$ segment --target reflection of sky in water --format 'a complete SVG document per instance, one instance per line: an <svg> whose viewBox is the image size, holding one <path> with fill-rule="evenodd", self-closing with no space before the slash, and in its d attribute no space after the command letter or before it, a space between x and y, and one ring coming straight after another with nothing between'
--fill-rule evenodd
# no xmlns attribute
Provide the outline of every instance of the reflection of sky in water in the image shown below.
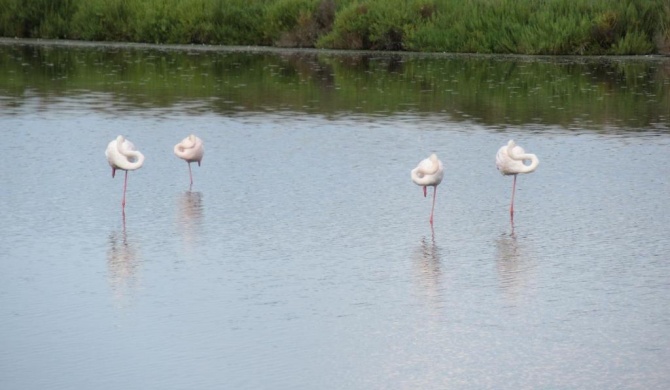
<svg viewBox="0 0 670 390"><path fill-rule="evenodd" d="M7 388L59 388L134 389L150 383L167 388L264 388L270 383L277 388L667 388L670 381L666 363L670 358L670 308L667 304L670 267L668 260L670 139L664 129L645 128L642 134L621 124L594 131L540 123L515 126L509 111L490 110L497 122L454 119L450 106L427 114L408 109L397 115L342 114L337 102L314 115L302 111L265 113L204 110L212 101L179 102L120 108L118 92L72 92L72 98L30 89L21 95L23 107L0 107L0 128L6 129L0 208L6 223L0 224L0 289L1 381ZM510 138L516 139L542 160L537 172L519 178L515 202L515 236L511 236L508 210L511 182L495 171L494 152ZM119 133L127 135L146 156L145 166L129 176L125 225L120 210L122 180L112 179L104 155L105 145ZM431 150L446 164L436 206L434 233L427 220L427 203L409 177L409 170ZM197 171L195 192L185 192L189 172L172 153L173 145L192 131L207 144L207 161ZM336 84L347 76L334 65ZM373 81L382 76L364 72Z"/></svg>

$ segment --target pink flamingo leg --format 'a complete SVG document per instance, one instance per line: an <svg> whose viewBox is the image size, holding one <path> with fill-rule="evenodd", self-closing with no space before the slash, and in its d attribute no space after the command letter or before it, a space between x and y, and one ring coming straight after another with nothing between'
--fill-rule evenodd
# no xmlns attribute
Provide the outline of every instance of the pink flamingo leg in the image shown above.
<svg viewBox="0 0 670 390"><path fill-rule="evenodd" d="M190 182L191 187L193 183L192 175L192 172L190 162L188 164L189 170Z"/></svg>
<svg viewBox="0 0 670 390"><path fill-rule="evenodd" d="M126 197L127 181L128 175L128 171L125 171L124 188L123 193L122 204L122 208L125 212Z"/></svg>
<svg viewBox="0 0 670 390"><path fill-rule="evenodd" d="M428 196L427 195L427 187L425 186L423 186L423 189L424 197Z"/></svg>
<svg viewBox="0 0 670 390"><path fill-rule="evenodd" d="M514 176L513 187L511 203L510 208L510 215L512 224L513 224L514 208L514 203L515 191L517 175L515 174Z"/></svg>
<svg viewBox="0 0 670 390"><path fill-rule="evenodd" d="M433 224L433 217L435 205L436 198L436 194L437 186L434 186L434 194L433 199L431 212L430 221L431 227Z"/></svg>

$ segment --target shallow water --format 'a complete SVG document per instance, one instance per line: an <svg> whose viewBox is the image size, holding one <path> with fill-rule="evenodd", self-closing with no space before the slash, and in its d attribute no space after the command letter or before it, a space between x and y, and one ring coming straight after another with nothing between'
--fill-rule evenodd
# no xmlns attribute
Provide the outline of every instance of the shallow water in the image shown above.
<svg viewBox="0 0 670 390"><path fill-rule="evenodd" d="M624 78L570 79L596 64L538 59L499 59L479 69L480 57L401 57L401 70L387 67L388 60L331 54L318 64L372 62L365 69L331 67L328 88L308 77L273 85L272 74L313 67L314 57L300 57L283 72L272 65L286 56L286 52L197 52L204 63L234 56L235 63L253 64L254 76L221 71L219 83L198 79L174 88L168 66L165 81L142 87L137 79L162 77L147 70L128 76L93 77L95 72L116 67L114 60L95 62L92 57L159 58L161 63L180 62L185 52L136 48L44 47L0 44L3 68L16 72L2 81L0 115L4 163L1 171L0 286L0 384L13 389L277 388L426 389L620 388L665 389L670 385L670 281L670 174L670 133L667 102L670 86L667 60L615 60L628 76L642 66L645 83ZM574 67L556 92L568 112L555 112L536 99L471 97L460 100L446 90L433 90L428 101L409 79L405 96L400 78L425 77L411 69L464 69L451 75L455 80L474 67L492 75L517 67L540 68L531 79L515 72L515 82L536 90L566 67ZM536 172L518 177L513 234L508 212L512 180L496 172L494 154L511 137L541 160ZM125 218L121 213L122 175L112 179L104 155L106 144L123 133L147 156L144 168L129 173ZM434 151L445 164L445 179L438 189L434 229L428 222L431 201L409 180L409 170ZM193 166L194 186L189 190L187 165L172 154L172 146L192 131L205 141L203 166ZM560 91L601 91L606 85L629 110L598 107L598 96L575 104ZM362 101L353 86L393 89L392 100ZM43 76L59 66L67 76L65 83ZM256 80L235 88L230 78ZM195 62L189 74L199 74L203 62ZM236 93L235 89L257 88L254 94ZM67 61L41 62L46 55Z"/></svg>

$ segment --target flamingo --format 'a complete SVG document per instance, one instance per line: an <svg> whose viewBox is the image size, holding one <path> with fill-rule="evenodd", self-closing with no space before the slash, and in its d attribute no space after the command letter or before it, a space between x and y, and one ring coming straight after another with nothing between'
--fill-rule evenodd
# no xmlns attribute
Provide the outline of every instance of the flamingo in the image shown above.
<svg viewBox="0 0 670 390"><path fill-rule="evenodd" d="M122 208L123 212L125 213L126 194L128 171L141 168L145 159L144 155L135 149L134 144L123 137L120 134L117 138L109 143L105 152L105 155L112 169L112 176L114 179L116 170L120 169L125 171L124 189L123 191Z"/></svg>
<svg viewBox="0 0 670 390"><path fill-rule="evenodd" d="M204 149L202 140L195 135L191 134L179 143L175 145L174 150L175 155L188 163L190 179L190 185L192 186L193 182L190 162L197 162L199 167L204 154Z"/></svg>
<svg viewBox="0 0 670 390"><path fill-rule="evenodd" d="M416 184L423 187L424 198L427 196L427 186L434 186L434 192L431 212L430 221L431 227L433 224L433 218L435 203L437 186L440 184L443 178L443 164L434 153L427 158L421 161L411 172L412 181Z"/></svg>
<svg viewBox="0 0 670 390"><path fill-rule="evenodd" d="M496 166L502 175L514 175L512 195L510 210L511 223L513 224L514 208L514 199L517 175L520 173L530 173L536 170L536 169L539 164L539 160L535 154L525 153L524 149L516 144L513 140L509 140L507 144L501 147L496 154ZM526 160L530 160L530 165L525 164Z"/></svg>

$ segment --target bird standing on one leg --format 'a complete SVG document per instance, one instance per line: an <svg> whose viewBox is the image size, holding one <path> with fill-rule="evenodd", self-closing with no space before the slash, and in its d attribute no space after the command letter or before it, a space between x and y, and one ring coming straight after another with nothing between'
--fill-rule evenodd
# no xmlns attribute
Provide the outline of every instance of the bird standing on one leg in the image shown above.
<svg viewBox="0 0 670 390"><path fill-rule="evenodd" d="M514 175L512 195L510 210L510 216L512 225L513 227L514 205L514 200L517 174L522 173L530 173L534 171L539 164L539 160L535 154L526 153L522 147L517 145L513 140L509 140L507 144L499 149L496 155L496 166L502 175ZM524 163L530 159L530 166Z"/></svg>
<svg viewBox="0 0 670 390"><path fill-rule="evenodd" d="M109 143L105 152L105 155L112 170L112 177L114 178L116 169L120 169L125 171L125 176L122 203L122 210L125 215L126 192L128 175L128 171L141 168L145 159L144 155L135 149L134 144L123 137L120 134L117 138Z"/></svg>
<svg viewBox="0 0 670 390"><path fill-rule="evenodd" d="M193 182L190 162L197 162L199 167L201 165L201 161L204 155L204 148L202 140L195 135L191 134L179 143L175 145L174 150L175 155L188 163L190 179L190 183L191 189Z"/></svg>
<svg viewBox="0 0 670 390"><path fill-rule="evenodd" d="M431 156L421 161L416 168L411 171L411 177L413 182L418 185L423 187L424 197L427 195L427 186L434 186L434 192L431 213L430 220L430 224L433 225L433 216L434 212L437 186L440 184L443 178L443 163L437 158L436 154L431 154Z"/></svg>

